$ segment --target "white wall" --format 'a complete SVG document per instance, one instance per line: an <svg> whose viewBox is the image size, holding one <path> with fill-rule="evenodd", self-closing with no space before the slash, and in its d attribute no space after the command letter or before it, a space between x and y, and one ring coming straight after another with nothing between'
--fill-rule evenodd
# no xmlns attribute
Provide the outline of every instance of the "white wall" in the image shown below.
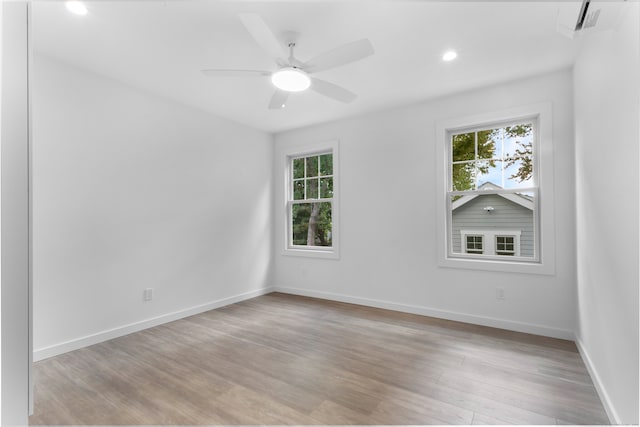
<svg viewBox="0 0 640 427"><path fill-rule="evenodd" d="M625 4L619 3L614 6L624 8L624 20L618 31L594 34L585 38L574 69L576 160L576 191L578 314L577 338L611 418L617 422L638 424L638 321L638 263L639 143L640 87L638 81L640 74L640 8L638 3Z"/></svg>
<svg viewBox="0 0 640 427"><path fill-rule="evenodd" d="M182 310L211 308L224 299L261 293L268 281L271 244L271 163L273 144L269 135L154 96L36 54L34 72L34 148L33 152L34 208L34 348L38 359L153 324L143 321L156 318L155 324L185 314ZM143 288L154 288L154 299L148 302L143 301Z"/></svg>
<svg viewBox="0 0 640 427"><path fill-rule="evenodd" d="M564 71L426 102L421 104L277 134L274 164L274 285L286 291L357 302L568 338L573 336L575 316L575 256L572 82L571 70ZM436 247L436 122L548 101L552 102L555 186L556 266L556 274L552 276L465 270L438 267ZM340 186L341 255L339 260L303 258L283 255L284 234L282 217L284 150L294 146L302 146L333 138L340 140ZM496 287L505 288L505 301L496 300Z"/></svg>

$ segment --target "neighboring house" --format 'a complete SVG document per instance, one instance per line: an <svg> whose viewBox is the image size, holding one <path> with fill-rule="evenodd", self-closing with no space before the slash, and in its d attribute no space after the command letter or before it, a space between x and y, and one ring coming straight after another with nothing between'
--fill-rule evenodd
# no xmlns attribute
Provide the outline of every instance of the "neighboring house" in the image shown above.
<svg viewBox="0 0 640 427"><path fill-rule="evenodd" d="M454 253L534 257L534 202L529 196L515 194L475 194L461 197L452 203L452 248ZM482 190L489 190L502 188L488 181L477 189Z"/></svg>

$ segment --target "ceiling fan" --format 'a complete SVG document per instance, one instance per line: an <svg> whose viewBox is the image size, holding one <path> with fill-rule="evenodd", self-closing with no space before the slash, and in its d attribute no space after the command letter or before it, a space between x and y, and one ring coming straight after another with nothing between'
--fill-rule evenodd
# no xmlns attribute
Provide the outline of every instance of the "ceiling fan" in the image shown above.
<svg viewBox="0 0 640 427"><path fill-rule="evenodd" d="M269 104L269 109L277 109L284 108L290 93L303 91L309 88L320 94L345 103L349 103L356 99L357 95L344 88L329 82L311 76L311 74L344 65L364 58L373 54L375 49L367 38L348 43L321 54L306 62L302 62L295 58L294 54L295 40L288 43L289 52L287 52L260 16L253 13L242 13L238 16L248 31L265 52L275 59L278 69L274 71L234 69L207 69L201 71L207 76L234 77L270 77L276 89Z"/></svg>

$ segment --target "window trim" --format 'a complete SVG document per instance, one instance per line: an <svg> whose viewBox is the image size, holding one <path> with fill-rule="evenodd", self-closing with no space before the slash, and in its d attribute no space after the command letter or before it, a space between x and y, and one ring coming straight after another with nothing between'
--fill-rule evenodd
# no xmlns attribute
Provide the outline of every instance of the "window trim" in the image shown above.
<svg viewBox="0 0 640 427"><path fill-rule="evenodd" d="M284 222L283 244L281 253L285 255L335 259L339 259L339 239L340 235L339 224L339 199L340 195L339 184L339 144L337 139L324 142L300 147L292 147L283 151L284 166L283 170L284 176L283 218ZM333 197L328 199L292 200L290 183L293 179L291 167L292 159L328 153L333 153ZM332 230L332 246L306 246L290 244L291 240L291 213L290 204L301 203L328 202L332 202Z"/></svg>
<svg viewBox="0 0 640 427"><path fill-rule="evenodd" d="M438 265L444 267L491 271L500 271L539 274L555 274L555 242L552 127L552 107L550 101L464 117L444 120L436 124L436 168L438 189L436 193L437 218L436 225ZM495 257L460 254L453 256L449 251L451 247L448 214L447 210L449 206L448 194L449 146L448 138L452 132L476 128L489 127L499 124L519 122L533 119L537 121L537 134L534 143L534 171L536 175L538 212L534 212L534 227L537 227L536 244L537 260L532 262L530 258L519 258L500 256Z"/></svg>

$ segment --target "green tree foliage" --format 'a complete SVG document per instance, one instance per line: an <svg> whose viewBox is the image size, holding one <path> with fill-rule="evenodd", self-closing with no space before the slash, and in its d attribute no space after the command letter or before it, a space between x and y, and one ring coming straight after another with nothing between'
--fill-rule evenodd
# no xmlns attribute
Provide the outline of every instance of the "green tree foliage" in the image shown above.
<svg viewBox="0 0 640 427"><path fill-rule="evenodd" d="M476 175L488 173L490 168L496 167L496 160L500 160L500 154L496 152L497 142L502 138L514 138L517 147L513 153L506 153L503 159L505 168L518 164L518 170L508 178L516 179L520 182L526 181L532 177L533 169L533 161L531 136L532 132L532 124L521 124L507 127L453 135L452 142L452 182L454 191L465 191L475 189Z"/></svg>
<svg viewBox="0 0 640 427"><path fill-rule="evenodd" d="M495 161L491 160L494 156L496 145L494 139L495 130L485 130L477 132L478 139L477 150L477 159L490 159L482 162L474 162L476 154L476 149L475 132L454 135L452 143L452 158L454 162L459 162L463 161L466 163L455 163L453 166L452 174L453 189L456 191L463 191L475 189L475 178L477 173L487 173L490 167L495 167Z"/></svg>
<svg viewBox="0 0 640 427"><path fill-rule="evenodd" d="M531 136L532 132L532 126L529 124L522 124L513 126L505 127L505 133L507 137L516 138L516 143L518 146L513 154L506 153L507 159L506 168L514 165L517 161L521 162L517 172L511 175L510 178L515 179L521 182L531 179L533 172L533 155L532 138L527 138L529 142L523 142L523 138Z"/></svg>

